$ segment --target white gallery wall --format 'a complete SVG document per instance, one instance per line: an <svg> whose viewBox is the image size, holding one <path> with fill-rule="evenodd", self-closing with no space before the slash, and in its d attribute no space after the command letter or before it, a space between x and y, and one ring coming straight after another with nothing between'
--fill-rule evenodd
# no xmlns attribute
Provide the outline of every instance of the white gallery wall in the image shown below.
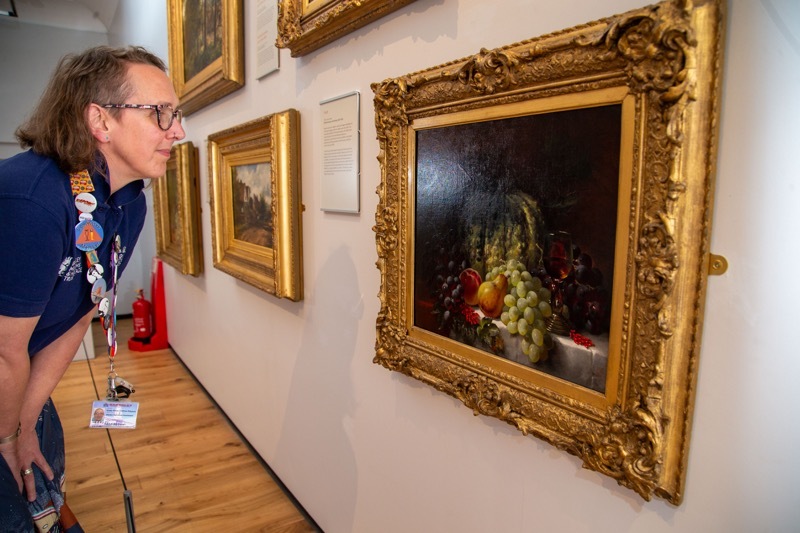
<svg viewBox="0 0 800 533"><path fill-rule="evenodd" d="M189 140L199 146L205 274L194 280L167 267L168 319L172 346L229 416L326 532L645 531L796 531L800 516L795 480L800 473L800 437L799 348L793 340L800 289L797 275L800 192L796 159L800 144L796 123L800 115L800 10L793 0L729 2L717 194L711 249L731 262L727 275L710 278L685 500L678 508L662 501L646 502L602 475L582 469L579 461L492 418L476 417L459 402L416 381L373 364L379 280L373 227L380 175L370 84L518 41L641 6L642 0L504 0L420 0L307 56L295 59L282 50L280 71L260 80L254 79L255 19L253 2L245 2L246 87L188 118ZM212 133L285 108L297 108L301 115L305 301L280 301L213 268L211 260L206 137ZM319 101L355 90L362 94L361 215L321 213L318 181L321 171Z"/></svg>
<svg viewBox="0 0 800 533"><path fill-rule="evenodd" d="M26 24L12 18L0 17L0 70L4 73L0 78L0 159L7 158L21 151L14 135L16 128L25 121L36 104L60 58L66 53L72 51L79 51L91 46L108 44L108 37L106 33L34 24Z"/></svg>
<svg viewBox="0 0 800 533"><path fill-rule="evenodd" d="M684 501L678 508L659 500L647 502L606 477L581 468L580 461L495 419L475 416L459 402L419 382L373 364L379 280L373 227L380 175L370 84L643 5L642 0L503 0L420 0L311 54L295 59L282 50L280 71L255 80L255 2L245 2L246 87L186 118L187 139L199 147L204 275L187 278L165 264L170 343L244 435L327 533L476 532L706 532L797 531L800 509L796 486L800 472L799 349L794 337L800 289L796 267L800 259L800 182L796 162L800 139L796 125L800 111L800 4L792 0L733 0L729 1L717 188L711 249L730 261L726 275L710 278ZM299 109L301 119L305 300L298 303L278 300L212 267L206 138L210 134L286 108ZM319 101L355 90L361 91L361 215L321 213L318 182L321 169ZM123 0L115 27L127 39L150 39L152 16L125 9L140 2ZM146 394L137 399L147 408Z"/></svg>

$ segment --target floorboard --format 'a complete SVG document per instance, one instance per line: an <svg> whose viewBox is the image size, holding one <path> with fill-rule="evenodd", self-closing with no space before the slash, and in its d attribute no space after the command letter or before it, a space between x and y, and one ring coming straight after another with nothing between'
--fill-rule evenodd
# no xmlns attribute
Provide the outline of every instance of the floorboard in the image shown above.
<svg viewBox="0 0 800 533"><path fill-rule="evenodd" d="M298 533L320 531L275 480L171 350L128 352L127 340L132 334L131 319L121 319L119 323L119 351L116 357L119 374L135 386L138 392L130 399L141 402L136 429L90 429L91 404L96 398L94 381L102 399L105 395L108 363L103 332L98 322L93 324L96 359L73 361L53 395L65 432L67 463L67 501L86 531L127 532L122 477L132 494L135 524L138 531L169 531L216 532L257 531L281 533ZM178 409L176 405L191 401L191 409ZM119 462L119 471L113 453L115 448Z"/></svg>

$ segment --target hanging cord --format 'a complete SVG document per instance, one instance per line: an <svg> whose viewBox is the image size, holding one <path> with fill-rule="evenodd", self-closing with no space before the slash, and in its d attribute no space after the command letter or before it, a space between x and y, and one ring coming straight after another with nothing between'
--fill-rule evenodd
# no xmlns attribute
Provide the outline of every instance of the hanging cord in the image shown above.
<svg viewBox="0 0 800 533"><path fill-rule="evenodd" d="M133 516L132 497L132 492L128 490L110 431L107 427L106 429L107 437L109 442L123 488L123 499L125 506L126 518L128 533L135 533L135 525ZM91 377L91 381L94 389L96 398L99 402L100 398L99 393L86 346L84 337L81 342L85 359Z"/></svg>

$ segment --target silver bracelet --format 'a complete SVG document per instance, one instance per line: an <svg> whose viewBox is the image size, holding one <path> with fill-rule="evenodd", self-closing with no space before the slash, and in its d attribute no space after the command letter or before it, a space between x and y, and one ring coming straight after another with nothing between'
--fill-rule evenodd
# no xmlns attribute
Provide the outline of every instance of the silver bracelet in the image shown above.
<svg viewBox="0 0 800 533"><path fill-rule="evenodd" d="M18 438L21 433L21 423L19 423L16 432L11 435L6 437L0 438L0 445L9 443L14 441L18 439Z"/></svg>

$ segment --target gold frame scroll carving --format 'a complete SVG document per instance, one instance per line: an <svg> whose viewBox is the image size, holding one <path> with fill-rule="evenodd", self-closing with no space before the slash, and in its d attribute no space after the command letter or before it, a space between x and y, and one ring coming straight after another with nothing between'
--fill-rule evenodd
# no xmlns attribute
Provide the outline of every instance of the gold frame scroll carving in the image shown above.
<svg viewBox="0 0 800 533"><path fill-rule="evenodd" d="M374 362L419 380L462 401L477 414L498 418L581 459L586 468L607 475L647 500L655 495L677 505L683 497L709 261L710 226L714 187L724 25L723 1L668 1L497 49L483 50L471 57L373 84L381 172L375 228L381 284ZM480 320L484 330L461 336L427 327L416 287L425 272L416 271L426 247L415 240L424 221L416 217L421 193L416 184L425 171L418 160L431 134L453 127L483 127L509 120L547 119L610 105L618 109L618 152L603 160L615 163L616 213L605 214L616 228L611 237L613 272L604 273L613 281L609 307L607 362L602 385L596 390L540 370L541 363L529 364L479 348L478 337L491 346L493 324L502 333L502 320ZM475 170L449 165L437 183ZM466 211L474 196L462 196L458 211ZM525 162L525 153L536 146L508 151ZM592 126L586 123L576 131L585 139ZM472 160L477 163L497 156L485 153ZM504 168L502 178L519 172L519 168ZM479 148L493 141L488 135L476 144ZM537 219L535 210L527 208L529 219ZM443 199L450 189L439 186Z"/></svg>
<svg viewBox="0 0 800 533"><path fill-rule="evenodd" d="M278 0L278 37L276 45L281 48L290 48L292 57L303 56L414 1L415 0Z"/></svg>

